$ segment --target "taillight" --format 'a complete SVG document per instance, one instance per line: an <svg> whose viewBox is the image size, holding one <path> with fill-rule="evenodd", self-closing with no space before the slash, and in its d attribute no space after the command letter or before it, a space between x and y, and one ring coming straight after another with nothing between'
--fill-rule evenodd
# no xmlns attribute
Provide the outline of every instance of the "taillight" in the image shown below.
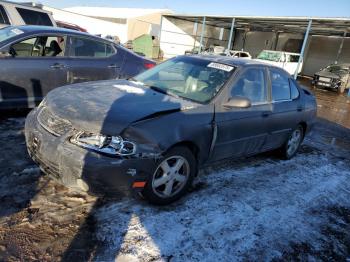
<svg viewBox="0 0 350 262"><path fill-rule="evenodd" d="M155 65L154 63L144 63L144 67L147 69L153 68Z"/></svg>

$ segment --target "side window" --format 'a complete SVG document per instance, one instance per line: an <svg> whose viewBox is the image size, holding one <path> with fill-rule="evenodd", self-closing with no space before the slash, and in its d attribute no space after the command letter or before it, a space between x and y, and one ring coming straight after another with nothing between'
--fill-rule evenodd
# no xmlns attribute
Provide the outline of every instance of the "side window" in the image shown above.
<svg viewBox="0 0 350 262"><path fill-rule="evenodd" d="M297 55L290 55L290 62L297 63L299 60L299 56Z"/></svg>
<svg viewBox="0 0 350 262"><path fill-rule="evenodd" d="M10 24L8 17L4 8L1 4L0 6L0 24Z"/></svg>
<svg viewBox="0 0 350 262"><path fill-rule="evenodd" d="M291 99L289 80L285 75L278 70L274 69L270 69L271 82L272 90L272 100L274 101L287 100Z"/></svg>
<svg viewBox="0 0 350 262"><path fill-rule="evenodd" d="M115 52L111 45L107 44L103 42L95 41L90 39L82 38L75 38L74 36L71 40L70 55L76 57L92 57L99 58L108 57L114 54Z"/></svg>
<svg viewBox="0 0 350 262"><path fill-rule="evenodd" d="M240 96L249 98L253 104L258 103L266 102L267 95L267 91L265 77L265 70L261 68L250 68L245 71L240 75L238 80L231 90L231 96Z"/></svg>
<svg viewBox="0 0 350 262"><path fill-rule="evenodd" d="M39 57L48 56L52 57L59 56L63 56L65 48L65 37L61 36L43 36L39 37L36 37L24 40L20 42L16 43L11 46L13 54L17 57Z"/></svg>
<svg viewBox="0 0 350 262"><path fill-rule="evenodd" d="M300 94L298 89L294 80L290 79L289 80L291 92L291 99L293 99L293 100L298 98Z"/></svg>
<svg viewBox="0 0 350 262"><path fill-rule="evenodd" d="M45 48L43 56L55 57L58 56L64 56L65 50L66 37L62 36L51 36L47 37Z"/></svg>
<svg viewBox="0 0 350 262"><path fill-rule="evenodd" d="M16 9L24 21L27 25L38 25L49 26L53 26L53 25L48 14L43 12L39 12L27 9L17 7Z"/></svg>
<svg viewBox="0 0 350 262"><path fill-rule="evenodd" d="M25 57L40 56L42 49L40 45L38 43L38 38L36 37L34 38L32 38L24 40L20 42L16 43L12 45L12 48L16 57Z"/></svg>

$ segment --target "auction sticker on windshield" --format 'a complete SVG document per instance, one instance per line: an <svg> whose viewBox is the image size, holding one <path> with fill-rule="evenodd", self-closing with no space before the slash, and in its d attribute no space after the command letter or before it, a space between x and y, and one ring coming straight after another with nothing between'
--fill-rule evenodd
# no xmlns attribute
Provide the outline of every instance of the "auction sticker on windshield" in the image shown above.
<svg viewBox="0 0 350 262"><path fill-rule="evenodd" d="M227 65L214 62L210 62L212 63L209 63L207 67L223 70L227 72L228 72L232 71L234 67Z"/></svg>
<svg viewBox="0 0 350 262"><path fill-rule="evenodd" d="M17 35L19 35L25 33L21 30L16 28L14 29L12 29L11 32Z"/></svg>

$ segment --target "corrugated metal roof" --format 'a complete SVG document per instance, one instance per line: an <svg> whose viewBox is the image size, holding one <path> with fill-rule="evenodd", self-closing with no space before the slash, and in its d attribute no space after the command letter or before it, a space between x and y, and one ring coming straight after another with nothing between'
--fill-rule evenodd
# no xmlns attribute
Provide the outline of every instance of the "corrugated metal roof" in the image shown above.
<svg viewBox="0 0 350 262"><path fill-rule="evenodd" d="M187 21L201 23L204 16L206 17L206 24L209 25L227 29L231 28L232 18L235 18L235 29L251 31L259 31L297 33L304 33L306 29L309 20L312 19L312 23L311 34L315 35L340 36L344 35L344 32L350 32L350 18L345 18L341 17L337 18L315 17L284 17L280 16L276 17L270 16L224 16L202 15L190 15L172 14L163 16L170 17Z"/></svg>

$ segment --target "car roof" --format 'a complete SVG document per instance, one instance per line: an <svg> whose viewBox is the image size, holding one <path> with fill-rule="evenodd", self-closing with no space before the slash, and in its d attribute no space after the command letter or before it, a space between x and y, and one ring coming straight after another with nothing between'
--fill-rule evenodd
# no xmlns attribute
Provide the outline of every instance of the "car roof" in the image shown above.
<svg viewBox="0 0 350 262"><path fill-rule="evenodd" d="M276 66L266 63L252 59L248 59L236 58L228 56L212 55L187 55L184 57L191 57L203 59L215 62L222 63L234 66L241 66L260 65L276 68Z"/></svg>
<svg viewBox="0 0 350 262"><path fill-rule="evenodd" d="M77 35L93 37L98 38L100 37L98 37L84 32L80 32L80 31L63 28L50 26L45 26L27 25L23 25L19 26L9 26L8 28L18 29L22 31L26 34L33 34L48 33Z"/></svg>

